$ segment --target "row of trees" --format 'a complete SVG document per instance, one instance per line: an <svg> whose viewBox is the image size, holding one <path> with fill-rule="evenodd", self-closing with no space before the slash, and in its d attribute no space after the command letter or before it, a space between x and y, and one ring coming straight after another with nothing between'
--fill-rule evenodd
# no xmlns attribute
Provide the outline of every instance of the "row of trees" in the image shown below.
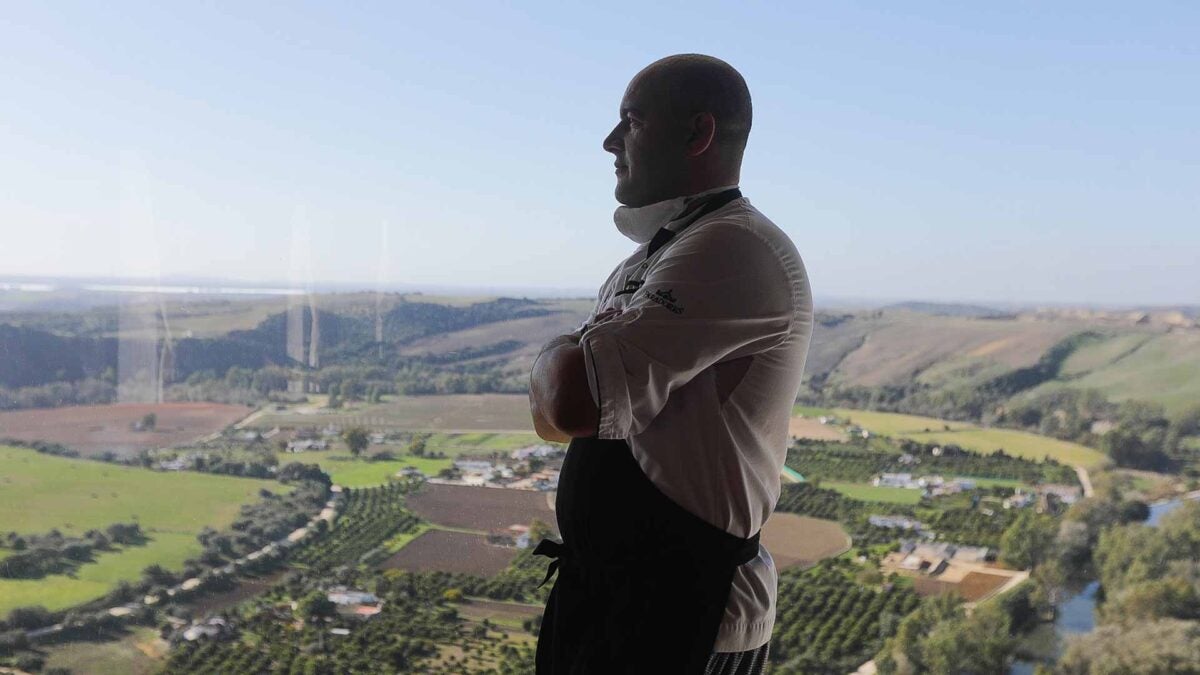
<svg viewBox="0 0 1200 675"><path fill-rule="evenodd" d="M0 548L7 548L12 552L0 559L0 578L21 579L36 579L52 574L67 574L93 559L96 552L111 550L115 544L126 545L140 545L147 541L138 523L120 524L111 525L103 531L96 529L89 530L81 537L66 537L57 528L45 534L21 534L10 531L0 542Z"/></svg>
<svg viewBox="0 0 1200 675"><path fill-rule="evenodd" d="M1072 468L1051 460L1040 462L1012 456L1000 451L987 455L969 451L951 444L939 445L902 440L897 444L907 459L898 453L880 450L859 437L848 443L833 443L824 441L801 439L794 443L787 456L786 465L805 476L818 476L824 479L858 482L867 482L874 476L887 472L903 472L921 475L966 476L1018 480L1028 483L1076 483L1077 479Z"/></svg>
<svg viewBox="0 0 1200 675"><path fill-rule="evenodd" d="M826 560L809 571L784 573L780 578L777 603L778 611L769 653L776 673L852 672L880 648L884 640L894 633L901 619L918 607L919 599L910 587L876 583L867 585L856 582L851 575L850 565L844 560Z"/></svg>
<svg viewBox="0 0 1200 675"><path fill-rule="evenodd" d="M343 503L335 527L320 529L317 534L294 558L294 562L320 571L344 564L356 564L362 557L379 548L389 539L398 534L413 530L421 520L406 508L405 496L410 488L405 484L393 483L388 485L373 488L345 489L342 498Z"/></svg>

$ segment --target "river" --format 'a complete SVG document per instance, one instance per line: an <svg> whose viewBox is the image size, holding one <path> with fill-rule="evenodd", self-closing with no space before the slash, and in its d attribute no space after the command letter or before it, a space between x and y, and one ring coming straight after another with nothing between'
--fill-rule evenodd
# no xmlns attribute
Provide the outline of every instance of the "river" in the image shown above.
<svg viewBox="0 0 1200 675"><path fill-rule="evenodd" d="M1095 618L1096 596L1100 583L1093 581L1073 596L1060 603L1053 628L1055 644L1054 651L1056 655L1061 655L1065 648L1066 638L1071 635L1091 632L1095 627ZM1150 514L1145 523L1155 527L1165 515L1177 508L1183 503L1183 499L1174 499L1150 505ZM1017 660L1010 670L1010 675L1033 675L1037 662Z"/></svg>

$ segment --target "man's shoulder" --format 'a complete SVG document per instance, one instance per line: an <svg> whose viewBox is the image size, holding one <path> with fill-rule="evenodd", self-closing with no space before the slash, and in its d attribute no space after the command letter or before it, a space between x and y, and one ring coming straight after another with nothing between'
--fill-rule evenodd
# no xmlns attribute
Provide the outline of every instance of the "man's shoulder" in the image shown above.
<svg viewBox="0 0 1200 675"><path fill-rule="evenodd" d="M800 254L790 236L773 221L750 203L748 199L741 198L718 210L698 223L694 235L703 239L712 239L715 245L727 247L732 243L736 246L732 249L748 255L755 255L777 260L787 269L789 276L804 276L804 269Z"/></svg>

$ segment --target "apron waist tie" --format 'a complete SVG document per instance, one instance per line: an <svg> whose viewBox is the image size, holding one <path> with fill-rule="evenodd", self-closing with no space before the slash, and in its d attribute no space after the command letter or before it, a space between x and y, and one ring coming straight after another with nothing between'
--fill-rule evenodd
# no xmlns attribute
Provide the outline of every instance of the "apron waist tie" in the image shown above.
<svg viewBox="0 0 1200 675"><path fill-rule="evenodd" d="M542 587L551 579L562 563L569 561L570 557L568 547L562 543L549 539L542 539L534 549L532 554L546 557L551 559L545 575L538 588ZM736 566L741 566L753 560L758 556L761 532L757 532L745 541L736 551L733 560Z"/></svg>
<svg viewBox="0 0 1200 675"><path fill-rule="evenodd" d="M734 561L738 567L753 560L758 557L761 531L755 533L742 544L737 551Z"/></svg>
<svg viewBox="0 0 1200 675"><path fill-rule="evenodd" d="M546 557L551 559L545 575L538 588L540 588L551 579L562 562L568 557L566 545L550 539L542 539L534 549L532 554Z"/></svg>

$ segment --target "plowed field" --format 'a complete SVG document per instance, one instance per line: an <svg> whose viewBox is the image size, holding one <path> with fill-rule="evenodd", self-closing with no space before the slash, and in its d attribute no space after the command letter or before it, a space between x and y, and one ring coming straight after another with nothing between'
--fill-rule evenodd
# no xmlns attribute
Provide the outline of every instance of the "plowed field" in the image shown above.
<svg viewBox="0 0 1200 675"><path fill-rule="evenodd" d="M32 441L38 440L58 443L89 457L108 451L124 456L136 454L140 450L164 447L189 442L218 431L248 415L252 411L244 406L204 403L166 403L162 404L120 404L12 411L0 413L0 437ZM157 416L156 429L147 431L134 431L133 426L150 412Z"/></svg>

